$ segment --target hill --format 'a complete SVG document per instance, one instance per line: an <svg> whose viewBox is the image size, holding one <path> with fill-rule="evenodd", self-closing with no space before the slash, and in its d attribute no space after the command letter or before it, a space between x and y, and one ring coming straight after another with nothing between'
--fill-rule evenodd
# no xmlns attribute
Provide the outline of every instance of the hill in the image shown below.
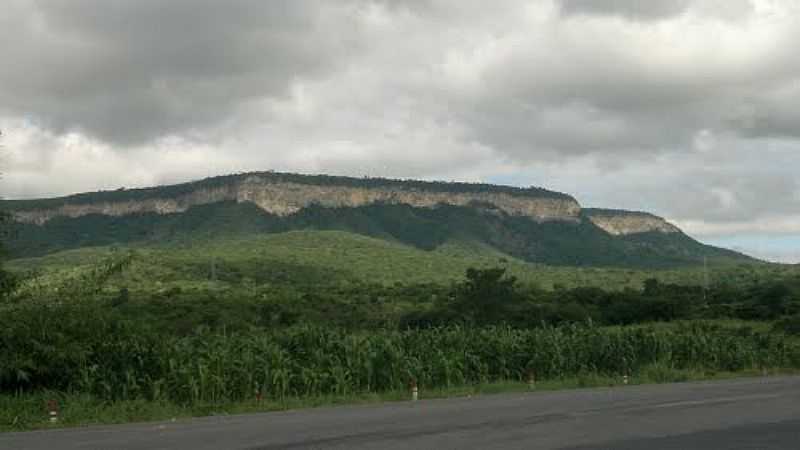
<svg viewBox="0 0 800 450"><path fill-rule="evenodd" d="M122 287L148 294L178 288L184 290L240 290L255 286L271 286L304 287L311 291L338 285L379 284L386 286L424 284L446 285L461 280L469 267L484 268L502 266L524 284L550 290L562 288L593 287L614 290L628 288L639 290L647 278L655 278L664 283L699 285L703 283L703 267L683 267L667 269L646 269L555 266L531 263L506 255L486 246L455 241L447 242L433 250L424 250L403 244L342 231L310 231L306 230L180 241L154 245L86 247L58 252L39 257L10 260L8 268L15 272L40 271L42 283L58 283L60 279L90 271L103 261L120 257L130 250L134 256L131 265L111 281L115 288ZM752 285L760 280L796 277L797 270L791 266L764 264L719 264L709 267L710 282L737 285Z"/></svg>
<svg viewBox="0 0 800 450"><path fill-rule="evenodd" d="M262 172L217 177L191 183L143 189L97 192L52 199L3 201L0 206L15 215L10 251L16 258L41 256L64 250L111 245L140 246L164 245L304 230L335 230L367 236L429 252L455 242L489 253L532 263L566 266L665 268L693 265L707 258L713 262L744 262L752 259L735 252L701 244L663 219L646 213L582 208L572 196L539 188L521 188L483 184L426 182L369 178L364 179Z"/></svg>

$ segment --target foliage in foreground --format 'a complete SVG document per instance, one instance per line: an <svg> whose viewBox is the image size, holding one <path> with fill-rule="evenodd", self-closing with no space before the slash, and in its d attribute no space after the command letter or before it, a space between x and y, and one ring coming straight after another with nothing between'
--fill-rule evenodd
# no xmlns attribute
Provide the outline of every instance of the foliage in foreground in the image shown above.
<svg viewBox="0 0 800 450"><path fill-rule="evenodd" d="M679 325L606 328L587 325L517 329L505 326L477 327L452 326L420 330L381 330L358 332L305 326L274 330L254 330L244 333L199 332L183 337L156 333L147 324L114 316L89 303L62 305L43 304L6 311L4 328L0 329L0 391L9 392L52 390L90 394L102 399L167 401L182 404L236 401L253 398L256 392L268 398L378 392L402 389L413 379L426 389L505 380L524 380L532 371L540 379L554 379L586 374L608 375L633 374L654 363L668 368L731 371L764 367L800 367L800 345L781 334L700 322Z"/></svg>
<svg viewBox="0 0 800 450"><path fill-rule="evenodd" d="M503 269L469 269L463 282L448 285L425 284L393 285L369 284L300 286L271 279L242 281L236 290L220 289L217 280L210 280L204 289L182 290L176 286L156 291L129 290L121 281L136 263L135 255L118 251L114 258L62 278L29 276L0 307L0 403L9 402L11 425L0 423L0 428L33 422L31 402L54 396L79 402L74 408L122 409L116 417L149 418L166 411L195 413L261 398L284 404L291 400L380 396L403 391L412 380L427 392L525 379L533 373L540 382L573 379L619 379L622 374L655 381L673 381L676 373L738 372L768 368L800 368L800 343L791 334L797 334L798 281L787 278L738 290L721 284L710 289L647 281L642 290L609 291L593 288L543 290L520 284ZM748 324L684 319L735 317L769 320L785 317L772 328L765 322ZM223 267L214 267L215 276L230 276ZM646 325L630 325L650 321L673 321Z"/></svg>

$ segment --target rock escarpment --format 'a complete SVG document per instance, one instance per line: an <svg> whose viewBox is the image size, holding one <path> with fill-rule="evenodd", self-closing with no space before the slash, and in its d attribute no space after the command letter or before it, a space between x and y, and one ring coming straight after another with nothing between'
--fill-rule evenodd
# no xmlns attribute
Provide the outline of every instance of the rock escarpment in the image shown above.
<svg viewBox="0 0 800 450"><path fill-rule="evenodd" d="M330 207L355 207L378 203L405 204L416 207L431 208L441 204L463 206L474 204L490 204L511 216L525 216L537 221L580 221L581 207L575 199L567 195L536 188L527 189L460 183L442 183L373 179L364 180L344 177L318 177L288 174L257 173L207 179L200 182L169 187L95 193L40 201L6 201L18 222L42 225L57 217L75 218L93 214L116 216L148 213L165 214L182 213L192 207L225 201L251 202L267 213L283 217L291 215L311 205Z"/></svg>
<svg viewBox="0 0 800 450"><path fill-rule="evenodd" d="M598 227L612 235L618 236L649 232L670 233L680 233L681 230L660 217L648 213L642 212L602 209L587 209L582 210L585 217Z"/></svg>
<svg viewBox="0 0 800 450"><path fill-rule="evenodd" d="M572 196L543 189L477 184L321 176L261 172L210 178L194 182L152 188L94 192L50 199L0 201L0 208L16 215L7 247L14 257L34 257L69 249L116 244L133 246L229 237L241 237L298 230L334 230L397 242L425 250L433 250L450 241L513 256L522 260L541 264L629 267L671 267L698 263L709 257L743 261L745 256L699 243L663 219L646 213L582 208Z"/></svg>
<svg viewBox="0 0 800 450"><path fill-rule="evenodd" d="M265 212L280 217L288 217L312 205L334 208L343 207L358 207L373 204L402 204L424 208L433 208L439 205L467 206L472 205L488 205L510 216L528 217L537 222L561 221L575 223L587 220L611 235L620 236L649 232L680 233L679 229L661 218L648 213L603 209L582 209L578 202L569 195L538 188L520 188L482 184L444 183L366 178L333 177L260 172L211 178L196 182L154 188L98 192L44 200L4 201L3 206L12 211L18 222L42 225L58 217L75 218L91 215L120 216L151 213L160 214L184 213L191 207L229 201L252 203Z"/></svg>
<svg viewBox="0 0 800 450"><path fill-rule="evenodd" d="M280 216L290 215L312 204L328 207L357 207L376 203L405 204L416 207L430 208L442 204L460 206L465 206L476 203L481 204L490 204L512 216L526 216L538 221L560 220L569 221L579 221L580 206L575 199L563 198L517 195L501 192L447 192L399 187L368 188L344 186L320 186L291 183L276 184L259 177L249 177L239 187L236 200L252 202L265 211Z"/></svg>
<svg viewBox="0 0 800 450"><path fill-rule="evenodd" d="M236 199L236 191L231 185L212 188L199 188L192 192L172 197L168 196L136 199L105 199L94 202L74 201L69 197L64 197L61 205L44 208L33 208L15 209L13 213L16 220L20 222L41 225L57 217L75 218L95 214L110 216L120 216L149 213L164 214L182 213L195 206Z"/></svg>

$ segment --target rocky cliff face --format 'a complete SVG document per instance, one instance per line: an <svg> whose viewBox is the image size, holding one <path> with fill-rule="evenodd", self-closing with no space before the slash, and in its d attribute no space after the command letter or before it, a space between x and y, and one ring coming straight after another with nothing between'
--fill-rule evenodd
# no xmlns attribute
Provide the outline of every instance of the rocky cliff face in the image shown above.
<svg viewBox="0 0 800 450"><path fill-rule="evenodd" d="M281 216L290 215L314 203L327 207L355 207L377 203L406 204L411 206L431 208L439 204L465 206L474 203L489 203L510 215L530 217L538 221L558 220L579 221L580 205L573 199L568 199L528 196L520 196L497 192L441 192L394 187L376 188L366 188L339 186L320 186L291 183L276 184L258 177L249 177L239 186L236 201L250 201L269 213Z"/></svg>
<svg viewBox="0 0 800 450"><path fill-rule="evenodd" d="M660 217L647 213L615 210L599 209L583 209L583 215L589 220L597 226L610 234L617 236L649 232L672 233L680 233L681 230Z"/></svg>
<svg viewBox="0 0 800 450"><path fill-rule="evenodd" d="M210 179L195 183L139 190L85 194L57 199L4 202L14 214L17 221L30 224L42 225L57 217L76 218L89 215L121 216L146 213L167 214L182 213L192 207L226 201L247 202L254 204L267 213L282 217L290 216L311 205L330 207L358 207L376 203L401 204L424 208L432 208L442 204L460 206L475 204L490 205L509 215L528 217L538 222L555 221L575 222L588 221L612 235L619 236L646 232L679 233L679 229L661 218L647 213L602 209L582 209L578 202L570 196L540 189L522 189L484 185L452 184L389 180L364 180L342 177L318 177L288 174L275 174L263 172Z"/></svg>
<svg viewBox="0 0 800 450"><path fill-rule="evenodd" d="M152 188L94 192L49 199L0 201L0 209L14 213L19 223L12 225L14 238L5 243L14 257L42 256L55 251L116 243L123 245L157 244L196 238L205 241L218 235L231 237L309 229L346 231L401 243L430 251L450 241L465 242L535 263L562 265L587 265L623 267L670 267L701 262L708 257L747 261L745 256L697 242L663 219L647 213L599 209L583 209L572 196L543 189L475 184L319 176L262 172L210 178L194 182ZM441 205L466 206L470 208L446 208Z"/></svg>
<svg viewBox="0 0 800 450"><path fill-rule="evenodd" d="M440 204L464 206L475 203L490 204L510 215L529 217L537 221L579 221L581 209L577 201L566 195L538 195L524 192L514 193L491 190L464 190L450 189L439 191L427 187L423 189L401 182L365 187L352 184L318 184L281 180L271 176L249 175L229 179L225 182L212 185L199 185L175 195L148 195L143 198L126 199L124 194L104 193L104 199L99 201L75 201L65 197L62 202L48 201L48 207L36 207L34 202L27 202L25 207L13 208L16 219L21 222L41 225L57 217L75 218L92 214L115 216L146 213L168 214L185 212L189 207L225 201L251 202L266 212L279 216L287 216L313 204L329 207L354 207L377 203L407 204L412 206L430 208Z"/></svg>
<svg viewBox="0 0 800 450"><path fill-rule="evenodd" d="M234 186L223 186L214 188L201 188L192 192L174 197L150 198L138 200L102 201L90 203L77 202L71 203L67 198L61 206L46 208L25 209L14 211L14 218L20 222L41 225L57 217L64 217L75 218L93 214L112 216L121 216L146 213L168 214L184 212L194 206L236 199L236 190Z"/></svg>

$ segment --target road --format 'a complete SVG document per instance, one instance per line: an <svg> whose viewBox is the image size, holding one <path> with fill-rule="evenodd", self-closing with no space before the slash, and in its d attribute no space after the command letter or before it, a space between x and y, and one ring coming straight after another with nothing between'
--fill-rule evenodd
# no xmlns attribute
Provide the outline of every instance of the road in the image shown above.
<svg viewBox="0 0 800 450"><path fill-rule="evenodd" d="M236 416L202 418L184 421L0 434L0 449L18 450L157 449L307 449L571 449L575 450L680 449L800 449L800 377L770 377L716 382L691 383L484 396L375 405L338 407Z"/></svg>

